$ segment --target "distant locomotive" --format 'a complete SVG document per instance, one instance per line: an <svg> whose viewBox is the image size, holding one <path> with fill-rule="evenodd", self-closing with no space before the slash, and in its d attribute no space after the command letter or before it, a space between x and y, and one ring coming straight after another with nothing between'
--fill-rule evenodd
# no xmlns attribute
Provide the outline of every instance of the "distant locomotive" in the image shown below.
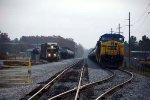
<svg viewBox="0 0 150 100"><path fill-rule="evenodd" d="M41 47L40 58L48 61L58 61L59 59L59 47L57 43L43 43L45 44L41 44Z"/></svg>
<svg viewBox="0 0 150 100"><path fill-rule="evenodd" d="M96 45L95 48L92 49L88 56L90 59L95 60L98 64L103 65L105 66L103 67L116 68L117 68L121 66L123 62L124 54L124 36L123 36L119 34L105 34L101 36L99 40L98 40Z"/></svg>
<svg viewBox="0 0 150 100"><path fill-rule="evenodd" d="M73 51L67 48L61 48L60 51L60 56L63 60L64 59L74 58L75 54Z"/></svg>

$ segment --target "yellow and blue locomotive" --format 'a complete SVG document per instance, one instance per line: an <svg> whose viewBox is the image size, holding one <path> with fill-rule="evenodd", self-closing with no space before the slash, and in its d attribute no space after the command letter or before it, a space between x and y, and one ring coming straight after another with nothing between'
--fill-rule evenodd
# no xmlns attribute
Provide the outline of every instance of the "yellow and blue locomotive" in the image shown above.
<svg viewBox="0 0 150 100"><path fill-rule="evenodd" d="M92 59L93 60L94 60L99 64L104 66L105 67L113 68L117 68L122 65L124 56L124 36L123 36L120 34L105 34L101 36L97 42L97 43L94 49L91 49L93 50L89 53L88 57Z"/></svg>

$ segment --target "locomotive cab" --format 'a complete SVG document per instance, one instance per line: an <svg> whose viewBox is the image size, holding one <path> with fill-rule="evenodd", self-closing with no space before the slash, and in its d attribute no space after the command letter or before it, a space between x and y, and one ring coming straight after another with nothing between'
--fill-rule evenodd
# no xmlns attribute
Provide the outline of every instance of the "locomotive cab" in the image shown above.
<svg viewBox="0 0 150 100"><path fill-rule="evenodd" d="M124 37L122 35L118 34L106 34L102 36L101 36L99 40L99 41L103 42L112 41L117 41L123 43L124 41Z"/></svg>

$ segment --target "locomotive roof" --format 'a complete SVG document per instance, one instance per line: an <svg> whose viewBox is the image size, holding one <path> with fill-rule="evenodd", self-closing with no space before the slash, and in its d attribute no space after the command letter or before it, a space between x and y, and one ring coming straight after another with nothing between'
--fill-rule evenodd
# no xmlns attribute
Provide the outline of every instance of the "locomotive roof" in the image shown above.
<svg viewBox="0 0 150 100"><path fill-rule="evenodd" d="M124 36L120 34L109 34L107 33L101 36L102 37L111 37L114 38L112 37L117 38L124 38Z"/></svg>

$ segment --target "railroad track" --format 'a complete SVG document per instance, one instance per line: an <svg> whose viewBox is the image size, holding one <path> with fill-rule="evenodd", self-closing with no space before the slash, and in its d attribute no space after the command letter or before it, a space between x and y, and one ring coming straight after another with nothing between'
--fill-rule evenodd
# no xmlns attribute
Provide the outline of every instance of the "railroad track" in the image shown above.
<svg viewBox="0 0 150 100"><path fill-rule="evenodd" d="M90 88L101 84L106 82L112 79L115 75L112 71L108 70L107 70L109 74L109 76L103 79L98 81L85 84L81 85L82 84L77 85L79 86L72 89L57 95L53 97L48 99L49 100L53 100L64 99L68 96L72 96L72 95L76 94L75 100L76 100L77 97L80 98L79 94L80 96L80 94L78 93L82 91Z"/></svg>
<svg viewBox="0 0 150 100"><path fill-rule="evenodd" d="M35 100L40 99L41 96L45 94L45 93L49 91L49 89L53 87L54 84L58 81L67 73L69 73L67 72L74 68L76 69L79 68L80 65L83 64L83 59L82 59L80 60L77 62L76 62L72 65L66 68L57 75L46 84L31 96L27 99L30 100Z"/></svg>
<svg viewBox="0 0 150 100"><path fill-rule="evenodd" d="M130 83L133 78L133 74L130 72L122 70L116 70L119 71L122 73L126 73L127 75L124 79L121 75L122 80L121 80L115 83L114 81L116 81L118 79L119 80L118 77L114 78L111 82L110 80L110 83L112 82L115 84L109 84L112 86L110 86L106 85L106 89L102 91L105 91L99 95L95 100L103 100L107 99L107 97L111 96L113 93L122 88L124 88L122 87L128 83ZM117 73L116 76L118 76Z"/></svg>
<svg viewBox="0 0 150 100"><path fill-rule="evenodd" d="M80 83L77 88L76 86L75 88L62 93L53 97L48 99L49 100L59 100L57 99L61 100L64 99L68 96L71 96L73 99L74 94L75 96L74 100L80 99L79 98L84 100L85 99L91 100L90 99L89 97L85 98L84 97L84 96L82 98L82 94L84 95L84 93L88 91L88 89L99 86L101 87L103 84L107 84L113 80L115 79L116 75L114 71L107 70L109 74L109 76L104 79L94 82L82 85ZM109 96L113 93L124 86L126 84L130 82L131 82L132 78L133 78L133 74L130 72L125 71L121 70L117 70L123 73L126 73L129 77L126 79L122 81L121 82L114 85L106 88L105 91L101 91L101 93L94 96L96 97L94 99L98 100L102 100L107 99L105 98ZM93 91L95 91L94 88Z"/></svg>
<svg viewBox="0 0 150 100"><path fill-rule="evenodd" d="M79 61L78 64L80 63L81 68L80 66L79 69L76 65L76 67L72 67L78 63L76 63L71 66L67 68L59 74L52 80L37 92L28 99L29 100L46 99L51 100L61 100L65 99L70 100L70 99L74 100L85 99L91 99L102 100L107 99L105 98L109 96L113 93L124 86L126 84L130 82L131 82L132 78L133 78L133 74L129 72L120 70L117 70L118 72L122 73L127 74L128 77L127 77L119 82L116 83L117 78L119 78L119 73L117 76L116 71L116 70L112 70L104 69L109 73L108 77L105 78L101 80L95 82L87 83L83 81L83 80L85 76L85 70L87 66L83 64L83 60L81 61ZM62 91L58 91L60 92L54 95L49 96L51 97L42 98L40 99L40 97L48 91L53 86L56 81L60 80L63 76L66 77L70 77L65 75L70 69L74 69L72 70L78 69L78 71L80 74L78 76L78 80L76 85L74 85L74 88ZM95 92L95 91L99 91L98 93L94 93L92 97L90 94L90 98L88 92L89 90L89 89ZM114 85L111 84L114 83L116 84L112 84ZM120 78L122 78L121 76ZM67 78L66 80L68 80ZM62 82L61 84L63 84ZM109 83L109 87L108 85ZM51 91L53 91L52 89ZM43 96L45 97L45 95Z"/></svg>

